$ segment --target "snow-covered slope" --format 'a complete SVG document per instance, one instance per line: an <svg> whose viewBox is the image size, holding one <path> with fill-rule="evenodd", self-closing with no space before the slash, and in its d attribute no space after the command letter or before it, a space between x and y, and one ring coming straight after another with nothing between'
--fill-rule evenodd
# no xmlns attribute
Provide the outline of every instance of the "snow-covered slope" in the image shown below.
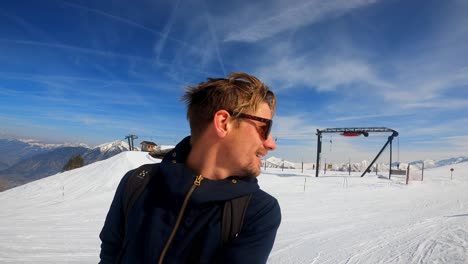
<svg viewBox="0 0 468 264"><path fill-rule="evenodd" d="M327 176L315 177L311 170L301 174L299 170L289 170L267 169L259 179L262 187L279 199L282 209L283 219L273 250L267 263L402 263L468 263L468 191L468 162L426 170L424 182L412 182L408 185L404 185L404 178L392 177L392 181L385 179L385 175L371 175L361 178L359 173L353 173L348 177L347 173L327 172ZM453 166L455 171L451 181L450 170Z"/></svg>
<svg viewBox="0 0 468 264"><path fill-rule="evenodd" d="M5 191L0 194L0 248L0 263L26 263L30 262L39 263L97 263L98 252L100 245L98 235L116 188L121 178L127 171L143 164L158 162L146 153L140 152L123 152L106 160L97 162L84 167L58 174Z"/></svg>
<svg viewBox="0 0 468 264"><path fill-rule="evenodd" d="M93 148L84 147L79 144L44 144L39 142L28 140L0 140L0 148L5 147L2 153L11 153L12 158L2 157L0 161L4 160L10 163L16 160L17 162L13 164L4 163L0 163L0 180L4 180L4 184L0 184L0 191L42 178L56 173L62 171L64 166L73 156L80 155L83 157L85 164L90 164L94 162L106 159L124 151L129 150L128 144L120 140L108 143L102 144Z"/></svg>
<svg viewBox="0 0 468 264"><path fill-rule="evenodd" d="M396 176L389 180L374 174L361 178L359 173L351 174L336 172L327 172L327 176L314 177L315 171L308 170L268 168L258 178L262 188L276 197L282 208L282 222L268 263L282 263L286 264L311 263L468 263L468 162L426 170L423 182L412 182L408 185L401 184L405 180ZM0 263L97 263L100 247L99 234L116 188L125 172L144 163L158 162L144 152L124 152L109 159L91 164L81 168L49 177L0 193ZM453 166L454 170L452 180L449 171Z"/></svg>

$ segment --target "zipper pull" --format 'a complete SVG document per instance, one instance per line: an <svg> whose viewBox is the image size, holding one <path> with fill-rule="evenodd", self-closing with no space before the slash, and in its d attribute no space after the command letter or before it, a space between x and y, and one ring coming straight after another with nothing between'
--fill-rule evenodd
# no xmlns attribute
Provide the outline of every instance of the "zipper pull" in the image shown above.
<svg viewBox="0 0 468 264"><path fill-rule="evenodd" d="M200 185L202 180L204 179L202 175L201 174L197 176L194 182L194 185L198 186Z"/></svg>

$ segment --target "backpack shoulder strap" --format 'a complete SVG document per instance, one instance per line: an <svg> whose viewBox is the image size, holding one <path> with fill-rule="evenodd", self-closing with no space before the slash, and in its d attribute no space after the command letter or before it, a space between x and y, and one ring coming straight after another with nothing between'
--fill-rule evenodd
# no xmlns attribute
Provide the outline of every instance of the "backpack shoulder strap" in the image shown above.
<svg viewBox="0 0 468 264"><path fill-rule="evenodd" d="M157 164L147 164L143 165L136 169L134 171L130 176L127 182L125 187L125 191L123 197L123 211L125 219L125 225L126 225L129 212L136 200L137 200L148 184L153 175L157 174L160 164L156 163Z"/></svg>
<svg viewBox="0 0 468 264"><path fill-rule="evenodd" d="M223 245L238 236L241 231L249 202L253 194L249 194L225 202L224 207L222 219L221 241Z"/></svg>

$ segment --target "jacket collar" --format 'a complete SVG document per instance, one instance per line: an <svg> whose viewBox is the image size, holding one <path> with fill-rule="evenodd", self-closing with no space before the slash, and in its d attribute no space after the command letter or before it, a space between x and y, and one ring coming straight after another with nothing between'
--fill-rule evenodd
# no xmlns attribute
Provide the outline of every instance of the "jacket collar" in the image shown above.
<svg viewBox="0 0 468 264"><path fill-rule="evenodd" d="M216 180L204 179L199 187L195 191L192 197L192 202L197 204L214 201L219 201L232 199L241 196L257 191L259 188L256 177L245 177L231 176L222 180ZM162 162L161 167L164 177L164 181L169 192L182 194L186 188L191 185L197 175L185 166L185 162L191 150L190 135L178 143L175 148L166 154Z"/></svg>
<svg viewBox="0 0 468 264"><path fill-rule="evenodd" d="M185 163L186 160L191 150L190 136L187 136L180 142L176 145L176 147L166 154L163 159L162 163L170 162L168 163Z"/></svg>

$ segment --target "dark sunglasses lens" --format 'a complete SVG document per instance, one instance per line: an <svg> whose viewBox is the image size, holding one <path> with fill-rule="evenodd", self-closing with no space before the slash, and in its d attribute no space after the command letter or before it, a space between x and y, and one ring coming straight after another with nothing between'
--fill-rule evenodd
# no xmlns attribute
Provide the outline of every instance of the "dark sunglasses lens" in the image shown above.
<svg viewBox="0 0 468 264"><path fill-rule="evenodd" d="M266 124L267 125L263 126L258 127L257 125L257 130L261 136L264 140L267 140L269 136L271 130L272 124L273 121L268 119L262 118L259 117L246 114L234 112L230 112L231 115L236 115L236 114L241 118L245 118L262 122Z"/></svg>
<svg viewBox="0 0 468 264"><path fill-rule="evenodd" d="M269 136L271 129L272 124L270 121L266 126L262 126L262 135L264 140L267 140Z"/></svg>

